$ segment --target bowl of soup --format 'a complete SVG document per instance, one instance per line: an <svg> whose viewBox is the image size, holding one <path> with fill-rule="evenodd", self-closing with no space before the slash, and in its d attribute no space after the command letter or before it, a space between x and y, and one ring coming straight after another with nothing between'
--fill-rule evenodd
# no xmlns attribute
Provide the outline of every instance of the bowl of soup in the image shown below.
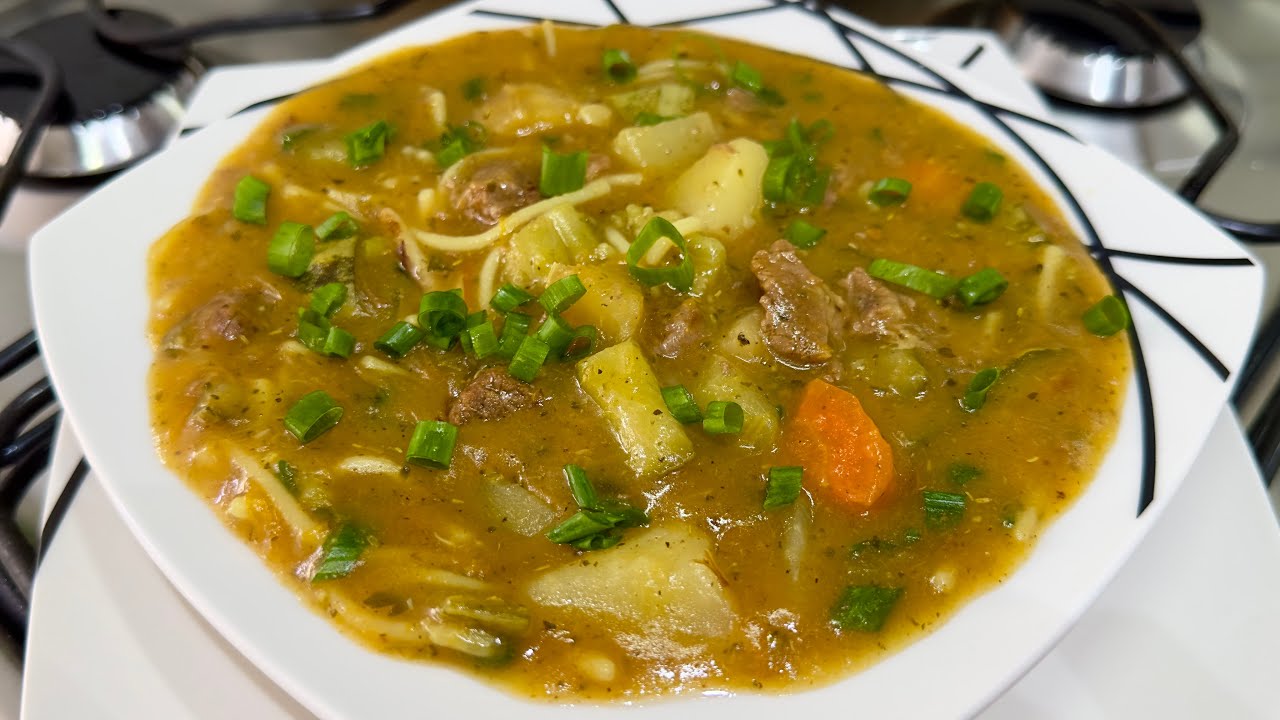
<svg viewBox="0 0 1280 720"><path fill-rule="evenodd" d="M53 375L92 463L136 533L185 595L252 660L317 713L334 718L403 713L419 705L447 715L596 716L636 706L665 715L756 716L858 705L876 714L971 713L1045 650L1103 585L1177 486L1243 355L1257 306L1259 274L1244 253L1160 189L1040 120L995 106L901 53L856 20L792 6L661 29L626 23L586 28L496 15L466 4L335 60L321 81L275 105L209 127L116 181L45 231L32 249L36 308ZM844 63L744 42L790 26L789 43L821 31L848 53ZM1187 299L1178 286L1224 289ZM891 76L891 62L928 77Z"/></svg>

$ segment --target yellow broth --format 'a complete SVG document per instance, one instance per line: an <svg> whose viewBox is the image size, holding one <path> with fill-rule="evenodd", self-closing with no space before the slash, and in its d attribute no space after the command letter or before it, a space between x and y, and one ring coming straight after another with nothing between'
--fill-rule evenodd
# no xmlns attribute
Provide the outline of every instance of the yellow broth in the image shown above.
<svg viewBox="0 0 1280 720"><path fill-rule="evenodd" d="M519 694L542 698L631 698L722 690L794 691L836 679L919 637L1017 567L1042 526L1080 494L1112 439L1128 374L1127 340L1090 335L1080 318L1110 290L1050 201L1025 172L976 134L860 75L761 48L685 32L613 27L596 31L542 28L468 35L432 47L408 49L286 101L215 172L189 218L156 243L151 256L154 424L164 460L311 606L374 650L464 667ZM600 406L580 385L574 362L547 361L533 383L542 401L503 418L465 422L447 471L408 463L404 456L417 421L442 420L477 370L507 363L419 345L399 360L372 345L396 321L416 315L423 292L461 288L471 312L488 305L477 284L494 247L502 253L494 288L518 275L536 296L554 278L577 271L593 285L610 283L644 308L605 306L598 353L629 334L662 385L698 386L715 362L766 398L779 431L761 448L685 425L693 457L672 472L634 473ZM631 243L642 207L679 220L672 191L692 161L670 169L630 168L610 148L632 119L609 96L665 83L691 89L692 109L710 115L718 141L783 139L791 119L833 126L816 159L832 175L822 203L756 208L740 233L710 226L690 235L719 241L725 261L693 294L705 334L667 358L653 351L663 328L688 295L634 282L607 228ZM522 273L510 267L512 231L474 252L442 252L418 242L416 232L469 236L486 228L453 208L437 163L442 110L449 124L482 123L487 147L467 168L505 157L535 169L543 146L609 157L606 176L639 172L643 179L576 206L597 247L575 261ZM848 273L883 257L960 277L992 266L1010 282L998 300L971 308L876 280L911 307L891 333L838 332L833 358L805 371L779 362L736 322L761 306L752 257L777 241L796 217L827 230L815 247L794 252L834 293ZM893 451L893 486L868 508L837 502L809 472L796 504L763 509L768 468L810 461L789 448L789 420L804 384L823 377L856 396ZM704 624L673 628L659 597L608 599L628 586L616 577L585 577L594 603L544 604L549 574L571 567L602 568L614 552L631 563L669 547L674 536L698 557L678 567L715 586L684 589L683 600L712 610ZM600 495L646 509L651 526L625 529L617 547L583 552L547 539L545 532L578 510L561 470L569 462L585 468ZM295 281L269 271L266 251L281 221L319 225L339 209L355 217L360 231L347 240L319 241L308 272ZM345 283L349 297L331 321L357 339L351 358L325 357L297 343L298 315L317 285ZM846 586L902 588L879 632L833 625L832 610ZM325 390L345 411L334 429L303 445L281 422L291 406L312 390ZM349 575L312 582L325 538L345 523L361 528L369 541ZM343 137L379 119L395 128L380 159L360 169L348 164ZM250 173L271 185L264 226L232 217L235 184ZM1004 204L989 223L966 218L960 207L980 180L1000 186ZM961 494L965 511L953 522L929 522L921 501L924 490ZM733 86L732 67L747 63L786 100L778 106ZM905 203L880 208L866 196L871 182L897 176L915 185ZM624 48L642 71L625 84L605 78L600 57L607 48ZM960 405L974 373L990 366L1004 369L980 410ZM572 103L540 126L531 103ZM957 484L956 464L978 467L981 476ZM288 489L274 471L282 460L295 470ZM495 608L500 617L450 610L459 606ZM543 90L503 93L521 83ZM667 538L656 551L639 541Z"/></svg>

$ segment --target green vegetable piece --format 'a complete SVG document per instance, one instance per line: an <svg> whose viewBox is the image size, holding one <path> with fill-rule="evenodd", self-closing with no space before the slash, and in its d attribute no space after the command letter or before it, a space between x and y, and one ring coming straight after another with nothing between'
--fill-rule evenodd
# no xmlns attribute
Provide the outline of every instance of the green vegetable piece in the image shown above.
<svg viewBox="0 0 1280 720"><path fill-rule="evenodd" d="M918 291L937 299L943 299L951 295L957 288L958 282L945 274L908 264L877 257L867 268L868 274L876 278Z"/></svg>
<svg viewBox="0 0 1280 720"><path fill-rule="evenodd" d="M950 482L955 485L962 486L972 481L980 478L984 474L982 470L975 466L963 463L953 463L949 467L947 472Z"/></svg>
<svg viewBox="0 0 1280 720"><path fill-rule="evenodd" d="M542 163L540 173L539 190L544 197L553 197L573 192L582 188L585 184L588 156L588 152L557 153L544 144L542 154Z"/></svg>
<svg viewBox="0 0 1280 720"><path fill-rule="evenodd" d="M416 426L406 453L406 460L411 463L435 469L444 470L448 469L453 455L458 435L458 426L444 421L419 421Z"/></svg>
<svg viewBox="0 0 1280 720"><path fill-rule="evenodd" d="M352 167L363 168L376 162L384 156L387 143L391 134L391 126L381 119L348 135L345 138L347 149L347 160Z"/></svg>
<svg viewBox="0 0 1280 720"><path fill-rule="evenodd" d="M985 405L987 394L1000 377L1000 369L992 367L984 369L975 374L971 380L961 401L961 405L966 411L974 412Z"/></svg>
<svg viewBox="0 0 1280 720"><path fill-rule="evenodd" d="M795 246L802 249L812 249L825 235L827 230L815 226L801 219L797 219L790 223L783 236Z"/></svg>
<svg viewBox="0 0 1280 720"><path fill-rule="evenodd" d="M903 588L898 587L894 588L875 585L847 586L838 599L832 610L831 617L833 625L842 631L878 632L883 628L890 613L903 594Z"/></svg>
<svg viewBox="0 0 1280 720"><path fill-rule="evenodd" d="M997 299L1007 288L1009 284L1007 279L998 271L989 267L981 270L962 279L957 286L957 294L967 308L989 303Z"/></svg>
<svg viewBox="0 0 1280 720"><path fill-rule="evenodd" d="M1083 323L1089 332L1100 337L1108 337L1128 328L1132 319L1126 305L1121 299L1114 295L1107 295L1092 306L1082 315Z"/></svg>
<svg viewBox="0 0 1280 720"><path fill-rule="evenodd" d="M316 289L312 294L310 305L310 309L327 318L331 318L341 307L345 302L347 295L347 286L343 283L329 283Z"/></svg>
<svg viewBox="0 0 1280 720"><path fill-rule="evenodd" d="M306 272L314 255L315 237L311 227L303 224L291 222L283 222L279 226L268 247L267 262L269 270L285 277L298 278Z"/></svg>
<svg viewBox="0 0 1280 720"><path fill-rule="evenodd" d="M687 292L692 288L695 275L695 271L685 239L676 227L669 221L659 216L655 216L648 221L629 248L626 255L626 261L630 272L635 279L647 286L666 284L678 292ZM640 264L650 249L656 242L664 237L671 241L679 251L681 259L677 264L660 267L647 267Z"/></svg>
<svg viewBox="0 0 1280 720"><path fill-rule="evenodd" d="M980 222L988 222L996 215L1001 205L1003 197L1002 190L995 184L988 182L979 182L972 190L962 207L963 214L971 219Z"/></svg>
<svg viewBox="0 0 1280 720"><path fill-rule="evenodd" d="M329 394L322 390L316 390L300 398L286 414L284 421L286 429L304 444L314 440L335 426L340 420L343 414L343 409Z"/></svg>
<svg viewBox="0 0 1280 720"><path fill-rule="evenodd" d="M683 384L661 388L661 394L670 414L680 423L687 424L701 422L703 417L696 401L691 392Z"/></svg>
<svg viewBox="0 0 1280 720"><path fill-rule="evenodd" d="M932 528L943 528L953 525L960 520L965 510L966 502L965 496L961 494L938 491L923 491L922 496L925 515L927 525Z"/></svg>
<svg viewBox="0 0 1280 720"><path fill-rule="evenodd" d="M620 84L629 82L635 78L637 73L637 68L630 58L629 54L624 50L611 48L603 51L602 56L602 65L605 76L615 83Z"/></svg>
<svg viewBox="0 0 1280 720"><path fill-rule="evenodd" d="M704 414L703 423L704 431L710 434L736 434L742 431L744 420L744 413L742 408L738 403L730 401L712 401L707 404Z"/></svg>
<svg viewBox="0 0 1280 720"><path fill-rule="evenodd" d="M277 478L286 489L292 494L297 494L296 469L288 462L282 459L275 464L275 474Z"/></svg>
<svg viewBox="0 0 1280 720"><path fill-rule="evenodd" d="M767 510L791 505L799 496L802 485L803 473L803 468L796 466L770 467L766 484L763 508Z"/></svg>
<svg viewBox="0 0 1280 720"><path fill-rule="evenodd" d="M360 559L369 542L369 537L363 530L352 524L344 524L328 535L323 543L320 560L311 579L313 583L333 580L345 577L358 568L361 563Z"/></svg>
<svg viewBox="0 0 1280 720"><path fill-rule="evenodd" d="M886 177L874 182L868 193L868 199L877 206L884 207L903 203L909 196L913 185L905 179L890 177Z"/></svg>
<svg viewBox="0 0 1280 720"><path fill-rule="evenodd" d="M315 235L321 240L336 240L351 237L359 232L359 225L349 214L343 211L339 211L328 218L315 228Z"/></svg>
<svg viewBox="0 0 1280 720"><path fill-rule="evenodd" d="M238 221L254 224L265 225L267 221L266 208L267 199L270 193L270 187L266 182L248 174L238 182L234 190L234 194L232 214Z"/></svg>

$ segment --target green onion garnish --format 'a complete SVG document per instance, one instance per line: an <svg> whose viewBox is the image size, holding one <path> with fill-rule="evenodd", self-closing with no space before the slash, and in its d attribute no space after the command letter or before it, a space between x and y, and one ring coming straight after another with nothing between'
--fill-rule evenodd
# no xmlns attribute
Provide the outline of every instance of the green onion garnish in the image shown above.
<svg viewBox="0 0 1280 720"><path fill-rule="evenodd" d="M762 192L764 199L773 202L781 203L786 201L787 195L788 180L792 166L796 160L796 155L782 155L771 158L762 177Z"/></svg>
<svg viewBox="0 0 1280 720"><path fill-rule="evenodd" d="M688 292L692 287L695 274L693 263L684 238L673 224L660 216L655 216L648 221L629 248L626 255L627 265L633 277L643 284L649 286L664 284L679 292ZM679 264L660 267L641 267L640 262L656 242L665 237L675 245L681 256Z"/></svg>
<svg viewBox="0 0 1280 720"><path fill-rule="evenodd" d="M477 359L483 359L497 352L499 347L499 340L491 320L486 320L478 325L469 327L466 332L471 344L473 353Z"/></svg>
<svg viewBox="0 0 1280 720"><path fill-rule="evenodd" d="M588 155L585 151L570 153L558 153L543 145L542 162L540 174L539 191L545 197L553 197L581 189L585 183Z"/></svg>
<svg viewBox="0 0 1280 720"><path fill-rule="evenodd" d="M827 231L811 224L801 219L796 219L785 230L784 237L795 246L802 249L809 249L815 247L820 240L824 237Z"/></svg>
<svg viewBox="0 0 1280 720"><path fill-rule="evenodd" d="M580 508L594 508L598 503L598 495L585 470L579 466L572 464L566 464L562 469L574 500Z"/></svg>
<svg viewBox="0 0 1280 720"><path fill-rule="evenodd" d="M904 179L892 177L885 177L875 182L871 187L868 193L868 199L878 206L884 207L903 203L908 197L912 188L911 182Z"/></svg>
<svg viewBox="0 0 1280 720"><path fill-rule="evenodd" d="M251 175L247 175L240 180L235 187L232 213L234 218L242 222L263 225L267 223L266 206L271 187L265 182Z"/></svg>
<svg viewBox="0 0 1280 720"><path fill-rule="evenodd" d="M335 282L324 285L316 289L312 294L309 308L327 318L332 317L343 305L347 296L347 285Z"/></svg>
<svg viewBox="0 0 1280 720"><path fill-rule="evenodd" d="M546 535L548 539L557 544L567 544L613 528L613 524L602 514L584 510L576 513L550 530Z"/></svg>
<svg viewBox="0 0 1280 720"><path fill-rule="evenodd" d="M976 221L983 222L990 221L997 213L1001 205L1003 194L998 186L989 182L979 182L973 189L962 207L962 211L964 215Z"/></svg>
<svg viewBox="0 0 1280 720"><path fill-rule="evenodd" d="M471 78L464 82L461 88L464 99L470 102L476 102L484 98L486 93L485 84L485 79L482 75Z"/></svg>
<svg viewBox="0 0 1280 720"><path fill-rule="evenodd" d="M1100 337L1108 337L1128 328L1130 321L1130 315L1124 302L1119 298L1113 295L1107 295L1085 311L1082 317L1083 323L1089 332Z"/></svg>
<svg viewBox="0 0 1280 720"><path fill-rule="evenodd" d="M586 289L579 276L575 274L560 279L548 286L539 299L539 303L548 314L561 314L585 295Z"/></svg>
<svg viewBox="0 0 1280 720"><path fill-rule="evenodd" d="M672 417L684 424L688 424L702 421L703 417L696 401L689 390L683 384L661 388L662 397Z"/></svg>
<svg viewBox="0 0 1280 720"><path fill-rule="evenodd" d="M576 549L584 551L589 551L606 549L618 544L622 538L620 534L606 531L601 533L590 535L568 543L570 545Z"/></svg>
<svg viewBox="0 0 1280 720"><path fill-rule="evenodd" d="M514 357L521 343L527 335L532 322L532 317L523 313L510 312L505 317L497 356L508 360Z"/></svg>
<svg viewBox="0 0 1280 720"><path fill-rule="evenodd" d="M1007 288L1009 284L1006 278L998 271L993 268L985 268L960 280L956 289L958 295L967 308L992 302L998 298Z"/></svg>
<svg viewBox="0 0 1280 720"><path fill-rule="evenodd" d="M420 302L418 319L420 327L425 331L427 340L438 348L441 344L447 349L452 339L466 328L467 306L460 293L455 291L435 291L424 294Z"/></svg>
<svg viewBox="0 0 1280 720"><path fill-rule="evenodd" d="M704 431L711 434L735 434L742 431L744 419L744 412L738 403L730 401L713 401L708 403L704 412L703 425Z"/></svg>
<svg viewBox="0 0 1280 720"><path fill-rule="evenodd" d="M323 544L320 560L311 579L313 583L346 577L360 565L360 558L369 541L367 534L359 528L350 524L344 524L327 536Z"/></svg>
<svg viewBox="0 0 1280 720"><path fill-rule="evenodd" d="M597 500L594 506L582 509L550 530L546 535L548 539L557 544L569 544L580 550L595 550L607 548L616 544L620 537L611 531L646 525L650 520L642 510L616 501L602 502Z"/></svg>
<svg viewBox="0 0 1280 720"><path fill-rule="evenodd" d="M973 412L981 408L985 403L988 392L999 378L1000 374L999 368L992 367L984 369L975 374L971 380L961 401L962 407L969 412Z"/></svg>
<svg viewBox="0 0 1280 720"><path fill-rule="evenodd" d="M321 353L328 356L348 358L354 350L355 344L355 338L351 333L335 326L329 326L326 336L321 348Z"/></svg>
<svg viewBox="0 0 1280 720"><path fill-rule="evenodd" d="M766 484L763 508L767 510L792 504L798 497L802 486L803 468L796 466L770 467Z"/></svg>
<svg viewBox="0 0 1280 720"><path fill-rule="evenodd" d="M513 377L526 382L532 382L547 358L550 350L549 344L538 338L533 336L525 336L519 345L508 367L508 373Z"/></svg>
<svg viewBox="0 0 1280 720"><path fill-rule="evenodd" d="M533 335L547 345L551 356L559 357L568 347L573 338L574 333L572 327L558 315L548 314L544 321Z"/></svg>
<svg viewBox="0 0 1280 720"><path fill-rule="evenodd" d="M964 494L936 491L923 491L922 495L926 521L929 526L934 528L947 527L959 521L965 511L966 501Z"/></svg>
<svg viewBox="0 0 1280 720"><path fill-rule="evenodd" d="M634 79L637 73L637 68L625 50L611 48L603 50L602 59L602 65L605 75L612 81L616 83L627 83Z"/></svg>
<svg viewBox="0 0 1280 720"><path fill-rule="evenodd" d="M438 165L442 170L452 165L464 157L481 149L485 146L486 134L484 127L478 123L468 121L459 126L448 126L436 142L428 144L435 154L435 159Z"/></svg>
<svg viewBox="0 0 1280 720"><path fill-rule="evenodd" d="M394 325L374 343L374 347L394 358L402 358L418 344L426 335L425 331L406 321L399 321Z"/></svg>
<svg viewBox="0 0 1280 720"><path fill-rule="evenodd" d="M291 151L305 138L313 134L322 128L322 126L315 124L293 126L283 131L281 135L281 148L286 151Z"/></svg>
<svg viewBox="0 0 1280 720"><path fill-rule="evenodd" d="M583 325L574 329L572 338L560 355L561 359L567 361L574 361L590 355L595 352L599 334L596 327L592 325Z"/></svg>
<svg viewBox="0 0 1280 720"><path fill-rule="evenodd" d="M416 426L406 453L406 460L411 463L440 470L448 469L454 452L458 434L458 427L446 421L419 421Z"/></svg>
<svg viewBox="0 0 1280 720"><path fill-rule="evenodd" d="M944 274L909 264L881 258L872 261L867 270L868 274L876 278L912 289L938 299L944 299L956 290L957 281Z"/></svg>
<svg viewBox="0 0 1280 720"><path fill-rule="evenodd" d="M273 237L268 248L268 266L271 271L283 276L291 278L298 278L307 271L314 253L315 236L311 227L303 224L291 222L282 222Z"/></svg>
<svg viewBox="0 0 1280 720"><path fill-rule="evenodd" d="M384 121L380 120L349 134L345 138L348 162L352 167L361 168L380 160L384 156L386 143L389 138L391 131L390 125Z"/></svg>
<svg viewBox="0 0 1280 720"><path fill-rule="evenodd" d="M903 593L903 588L894 588L875 585L847 586L838 599L832 610L831 617L833 625L842 631L853 630L865 632L879 632L883 627L891 611Z"/></svg>
<svg viewBox="0 0 1280 720"><path fill-rule="evenodd" d="M641 111L635 115L632 121L632 125L639 127L644 127L651 126L677 119L675 116L666 116L647 111Z"/></svg>
<svg viewBox="0 0 1280 720"><path fill-rule="evenodd" d="M297 336L298 341L309 349L318 353L322 353L329 330L331 326L327 318L314 310L308 308L299 310L299 322Z"/></svg>
<svg viewBox="0 0 1280 720"><path fill-rule="evenodd" d="M467 315L466 317L463 330L459 332L458 337L459 342L465 353L469 355L474 355L474 350L470 330L483 324L487 319L487 313L483 310Z"/></svg>
<svg viewBox="0 0 1280 720"><path fill-rule="evenodd" d="M316 390L300 398L286 414L284 421L286 429L303 443L309 443L335 426L343 416L343 410L329 394L322 390Z"/></svg>
<svg viewBox="0 0 1280 720"><path fill-rule="evenodd" d="M534 295L508 282L498 290L490 301L490 307L501 313L508 313L518 307L534 300Z"/></svg>
<svg viewBox="0 0 1280 720"><path fill-rule="evenodd" d="M963 463L952 463L948 469L948 476L951 483L962 486L981 477L984 473L981 469L975 466Z"/></svg>
<svg viewBox="0 0 1280 720"><path fill-rule="evenodd" d="M339 211L328 218L315 228L316 237L321 240L334 240L343 239L354 236L359 230L358 224L349 214L343 211Z"/></svg>
<svg viewBox="0 0 1280 720"><path fill-rule="evenodd" d="M286 461L282 459L275 464L274 473L282 485L292 494L297 494L296 468Z"/></svg>
<svg viewBox="0 0 1280 720"><path fill-rule="evenodd" d="M771 105L781 105L785 103L785 99L774 89L765 85L762 74L755 68L741 61L737 61L730 73L730 79L735 85L756 95L761 101Z"/></svg>

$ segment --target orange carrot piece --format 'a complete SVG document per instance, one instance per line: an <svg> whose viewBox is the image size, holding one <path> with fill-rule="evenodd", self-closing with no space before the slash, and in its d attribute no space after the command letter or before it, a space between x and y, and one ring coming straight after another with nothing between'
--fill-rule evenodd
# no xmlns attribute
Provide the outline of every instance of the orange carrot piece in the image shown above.
<svg viewBox="0 0 1280 720"><path fill-rule="evenodd" d="M790 451L804 465L806 478L816 478L819 488L836 501L860 510L872 505L893 483L894 471L891 449L872 420L866 413L856 396L822 380L812 380L805 388L798 405L790 417L788 431Z"/></svg>
<svg viewBox="0 0 1280 720"><path fill-rule="evenodd" d="M962 181L963 177L942 163L931 158L911 160L898 172L900 176L912 183L912 191L908 202L914 201L918 206L931 206L954 199L961 203L966 195Z"/></svg>

